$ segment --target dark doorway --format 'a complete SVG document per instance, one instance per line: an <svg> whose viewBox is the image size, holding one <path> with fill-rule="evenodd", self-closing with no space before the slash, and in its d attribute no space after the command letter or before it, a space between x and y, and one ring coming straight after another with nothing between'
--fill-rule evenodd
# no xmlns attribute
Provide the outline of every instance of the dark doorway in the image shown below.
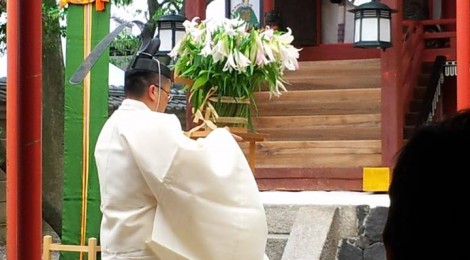
<svg viewBox="0 0 470 260"><path fill-rule="evenodd" d="M288 26L292 31L294 39L293 44L297 46L313 46L317 44L317 10L318 6L316 2L320 0L275 0L275 11L279 14L280 18L281 29L285 30Z"/></svg>

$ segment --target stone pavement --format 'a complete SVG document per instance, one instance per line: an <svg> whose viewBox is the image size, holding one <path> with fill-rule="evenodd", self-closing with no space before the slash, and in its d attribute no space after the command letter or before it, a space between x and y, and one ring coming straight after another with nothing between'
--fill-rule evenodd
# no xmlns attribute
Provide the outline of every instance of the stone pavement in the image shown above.
<svg viewBox="0 0 470 260"><path fill-rule="evenodd" d="M388 195L363 192L341 192L315 191L293 192L270 191L260 193L265 206L269 230L267 252L270 260L385 260L385 252L381 236L388 210L389 202Z"/></svg>
<svg viewBox="0 0 470 260"><path fill-rule="evenodd" d="M261 198L264 204L285 205L368 205L372 207L382 206L387 207L389 206L389 199L388 194L382 193L359 192L341 191L301 191L297 192L285 191L264 191L259 194L261 194Z"/></svg>
<svg viewBox="0 0 470 260"><path fill-rule="evenodd" d="M378 260L384 254L380 234L389 204L388 194L378 194L363 192L333 191L304 191L298 192L276 191L265 191L260 193L265 206L270 234L267 249L270 260L296 260L335 259L342 260L371 259ZM46 223L44 223L44 234L52 235L55 243L59 241L58 237ZM5 260L4 245L0 245L0 260ZM59 255L55 254L52 260L57 260Z"/></svg>

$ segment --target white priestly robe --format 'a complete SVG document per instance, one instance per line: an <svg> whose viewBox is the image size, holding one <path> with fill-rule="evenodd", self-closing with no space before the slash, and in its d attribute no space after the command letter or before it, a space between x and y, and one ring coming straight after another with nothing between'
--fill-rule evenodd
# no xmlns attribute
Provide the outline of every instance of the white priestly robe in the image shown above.
<svg viewBox="0 0 470 260"><path fill-rule="evenodd" d="M100 241L103 259L148 259L173 260L185 259L216 260L228 259L241 260L263 260L267 236L267 228L266 217L255 180L243 153L230 133L224 129L216 129L205 138L194 141L184 135L177 116L150 111L143 102L126 99L105 124L97 141L95 152L100 184L102 219Z"/></svg>

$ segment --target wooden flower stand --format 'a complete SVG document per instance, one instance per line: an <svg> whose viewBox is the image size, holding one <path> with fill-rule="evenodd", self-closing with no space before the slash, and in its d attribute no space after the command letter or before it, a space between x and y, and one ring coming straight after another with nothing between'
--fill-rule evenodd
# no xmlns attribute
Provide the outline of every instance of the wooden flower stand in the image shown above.
<svg viewBox="0 0 470 260"><path fill-rule="evenodd" d="M248 162L252 171L253 175L255 172L256 150L256 142L264 141L267 136L268 138L268 134L257 133L241 132L235 131L231 131L231 133L232 133L239 136L243 139L241 142L249 142ZM202 130L204 131L197 131L189 133L190 134L190 138L195 139L203 137L205 137L211 132L207 130Z"/></svg>
<svg viewBox="0 0 470 260"><path fill-rule="evenodd" d="M97 260L97 254L101 249L101 247L97 245L97 238L89 238L87 246L71 245L67 245L52 243L52 236L46 235L43 239L43 260L51 260L51 251L58 251L79 252L88 253L88 260Z"/></svg>

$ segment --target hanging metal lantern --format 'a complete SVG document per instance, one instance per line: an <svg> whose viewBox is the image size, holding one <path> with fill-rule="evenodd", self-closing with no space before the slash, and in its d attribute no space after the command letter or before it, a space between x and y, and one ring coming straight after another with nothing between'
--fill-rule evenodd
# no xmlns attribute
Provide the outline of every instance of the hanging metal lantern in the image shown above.
<svg viewBox="0 0 470 260"><path fill-rule="evenodd" d="M184 29L183 22L188 19L178 14L171 14L169 15L164 15L160 17L157 21L158 32L158 36L161 42L159 50L159 55L167 55L173 48L176 44L183 36L185 32L185 27Z"/></svg>
<svg viewBox="0 0 470 260"><path fill-rule="evenodd" d="M355 24L354 29L354 33L353 46L360 48L380 48L384 50L392 46L391 21L391 13L397 12L386 5L376 0L372 0L371 2L365 3L349 11L350 12L354 13L354 20Z"/></svg>

